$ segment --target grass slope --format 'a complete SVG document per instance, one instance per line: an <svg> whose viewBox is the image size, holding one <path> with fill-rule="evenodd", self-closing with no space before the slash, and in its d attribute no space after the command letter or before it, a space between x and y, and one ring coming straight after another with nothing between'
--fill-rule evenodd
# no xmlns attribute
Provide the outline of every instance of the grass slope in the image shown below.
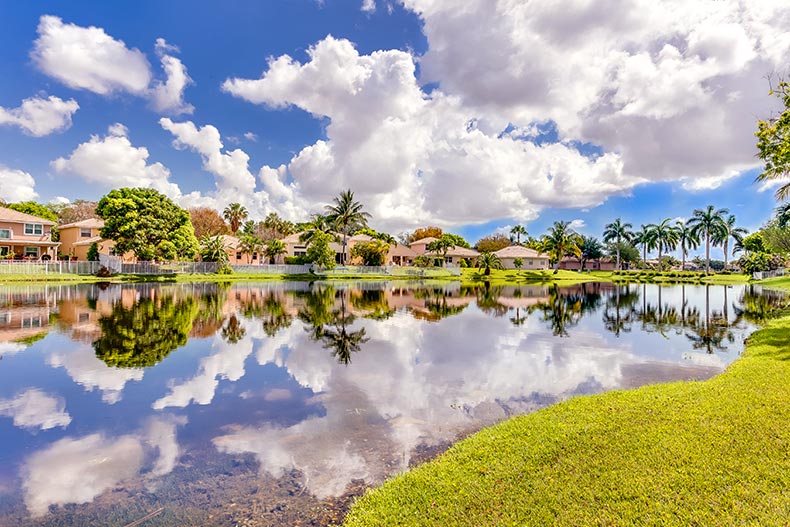
<svg viewBox="0 0 790 527"><path fill-rule="evenodd" d="M705 382L675 383L577 398L525 416L517 417L461 441L438 459L398 476L357 501L344 524L348 527L379 526L456 526L721 525L787 525L790 510L790 316L786 315L774 320L750 337L745 354L722 374Z"/></svg>

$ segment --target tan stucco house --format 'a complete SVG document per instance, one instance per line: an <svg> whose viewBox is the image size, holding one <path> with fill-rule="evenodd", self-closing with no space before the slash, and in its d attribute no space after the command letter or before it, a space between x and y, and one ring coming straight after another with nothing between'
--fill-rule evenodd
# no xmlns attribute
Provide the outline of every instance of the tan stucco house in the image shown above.
<svg viewBox="0 0 790 527"><path fill-rule="evenodd" d="M521 269L526 270L544 270L549 269L549 256L529 248L517 245L513 245L499 250L494 253L500 260L504 269L517 269L514 263L516 259L520 258L522 263Z"/></svg>
<svg viewBox="0 0 790 527"><path fill-rule="evenodd" d="M56 260L59 243L52 241L51 228L57 224L52 221L16 211L5 207L0 207L0 257L5 258L36 260Z"/></svg>
<svg viewBox="0 0 790 527"><path fill-rule="evenodd" d="M444 257L444 265L452 265L456 266L460 265L461 260L467 260L471 265L480 253L475 250L462 247L455 247L449 250L444 254L434 252L430 254L427 250L427 245L438 240L432 236L411 242L410 247L417 255L425 255L437 258Z"/></svg>
<svg viewBox="0 0 790 527"><path fill-rule="evenodd" d="M100 219L92 218L72 223L59 226L61 246L60 252L69 257L82 261L87 260L88 250L93 243L96 243L100 254L111 255L114 242L110 240L101 239L100 232L104 225L104 221Z"/></svg>

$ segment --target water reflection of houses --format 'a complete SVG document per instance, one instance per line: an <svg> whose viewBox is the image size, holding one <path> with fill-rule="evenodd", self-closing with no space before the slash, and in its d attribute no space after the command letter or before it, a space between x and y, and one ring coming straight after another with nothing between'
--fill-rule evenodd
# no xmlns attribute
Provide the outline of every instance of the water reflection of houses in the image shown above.
<svg viewBox="0 0 790 527"><path fill-rule="evenodd" d="M35 338L40 335L45 335L49 330L50 315L54 312L54 305L52 297L46 289L29 295L22 293L6 292L0 300L0 342L25 342Z"/></svg>

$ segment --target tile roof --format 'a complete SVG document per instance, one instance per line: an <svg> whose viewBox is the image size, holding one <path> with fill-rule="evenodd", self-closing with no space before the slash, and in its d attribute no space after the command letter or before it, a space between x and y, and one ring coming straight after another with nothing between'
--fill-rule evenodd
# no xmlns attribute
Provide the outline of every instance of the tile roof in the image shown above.
<svg viewBox="0 0 790 527"><path fill-rule="evenodd" d="M0 221L3 221L19 223L32 222L52 226L56 225L56 222L48 220L28 214L20 212L4 207L0 206Z"/></svg>
<svg viewBox="0 0 790 527"><path fill-rule="evenodd" d="M515 245L498 250L494 254L501 258L548 258L548 256L526 247Z"/></svg>
<svg viewBox="0 0 790 527"><path fill-rule="evenodd" d="M59 226L60 230L67 228L76 227L95 228L99 228L99 229L104 227L104 220L97 218L89 218L87 219Z"/></svg>

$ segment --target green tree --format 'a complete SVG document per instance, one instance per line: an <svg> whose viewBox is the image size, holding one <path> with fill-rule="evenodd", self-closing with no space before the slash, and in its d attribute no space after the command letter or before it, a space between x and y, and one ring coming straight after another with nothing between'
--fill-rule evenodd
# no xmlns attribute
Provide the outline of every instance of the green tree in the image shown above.
<svg viewBox="0 0 790 527"><path fill-rule="evenodd" d="M397 242L396 238L391 235L387 233L375 231L374 229L368 228L364 228L359 230L354 233L356 235L366 235L376 240L380 240L385 242L389 245L395 245Z"/></svg>
<svg viewBox="0 0 790 527"><path fill-rule="evenodd" d="M99 318L98 324L102 334L93 344L96 356L110 366L127 368L152 366L162 360L173 350L186 344L193 323L198 313L199 304L192 296L177 300L173 294L163 294L153 299L145 297L137 302L131 307L126 307L120 302L114 304L110 313Z"/></svg>
<svg viewBox="0 0 790 527"><path fill-rule="evenodd" d="M662 259L663 251L673 251L677 246L679 236L676 225L670 225L671 219L667 218L658 224L651 224L647 227L652 231L652 235L655 245L658 250L658 265L660 270L662 266Z"/></svg>
<svg viewBox="0 0 790 527"><path fill-rule="evenodd" d="M92 242L89 247L87 253L87 257L88 261L99 261L99 251L97 242Z"/></svg>
<svg viewBox="0 0 790 527"><path fill-rule="evenodd" d="M757 139L758 157L765 162L764 171L757 177L757 181L763 181L784 180L790 173L790 83L781 80L776 87L771 88L770 94L779 98L784 106L784 110L779 114L768 119L758 121ZM785 183L778 188L775 196L780 200L786 200L790 195L790 183Z"/></svg>
<svg viewBox="0 0 790 527"><path fill-rule="evenodd" d="M623 223L619 217L613 222L606 225L603 234L603 240L607 243L615 242L615 247L617 248L616 259L616 265L617 269L621 269L620 259L620 254L619 250L621 242L630 242L633 236L632 227L631 223Z"/></svg>
<svg viewBox="0 0 790 527"><path fill-rule="evenodd" d="M633 264L637 264L641 259L639 251L635 246L628 242L614 242L607 244L606 249L607 255L615 257L619 252L621 263Z"/></svg>
<svg viewBox="0 0 790 527"><path fill-rule="evenodd" d="M583 271L586 266L586 262L592 260L600 260L604 255L604 247L598 239L592 236L584 236L580 238L579 246L580 250L581 268Z"/></svg>
<svg viewBox="0 0 790 527"><path fill-rule="evenodd" d="M699 246L700 240L697 231L692 227L680 220L678 220L676 224L678 235L678 245L680 246L682 258L681 270L685 270L686 258L690 249L693 250Z"/></svg>
<svg viewBox="0 0 790 527"><path fill-rule="evenodd" d="M443 261L446 257L446 255L449 250L456 247L455 240L451 235L443 234L442 237L426 244L426 250L428 253L441 254Z"/></svg>
<svg viewBox="0 0 790 527"><path fill-rule="evenodd" d="M334 198L334 205L326 205L327 221L335 227L342 235L342 246L341 263L345 265L346 257L347 238L349 234L367 226L367 220L371 215L363 210L363 205L354 200L354 193L349 189L340 194L339 196Z"/></svg>
<svg viewBox="0 0 790 527"><path fill-rule="evenodd" d="M330 246L330 242L334 241L334 237L330 234L319 231L315 231L313 235L309 238L306 254L306 260L324 268L331 269L335 267L335 253Z"/></svg>
<svg viewBox="0 0 790 527"><path fill-rule="evenodd" d="M518 270L520 270L523 265L523 261L522 258L517 258L514 258L513 263L514 267Z"/></svg>
<svg viewBox="0 0 790 527"><path fill-rule="evenodd" d="M721 229L716 232L715 237L715 243L722 246L724 257L724 268L727 269L728 257L728 252L730 237L734 240L735 243L733 247L733 256L737 245L741 243L744 237L749 232L744 228L735 226L736 218L732 215L728 215L722 222Z"/></svg>
<svg viewBox="0 0 790 527"><path fill-rule="evenodd" d="M351 250L351 257L360 257L363 261L364 265L369 266L383 266L386 262L386 258L390 248L390 244L382 240L373 240L369 242L361 242L356 244Z"/></svg>
<svg viewBox="0 0 790 527"><path fill-rule="evenodd" d="M278 239L272 239L266 246L264 250L265 256L269 258L270 264L275 264L278 256L282 255L287 253L285 243Z"/></svg>
<svg viewBox="0 0 790 527"><path fill-rule="evenodd" d="M775 218L778 226L784 228L790 226L790 202L781 205L775 209Z"/></svg>
<svg viewBox="0 0 790 527"><path fill-rule="evenodd" d="M26 202L11 203L6 207L19 212L28 214L58 223L58 217L56 213L46 205L43 205L33 201L24 201Z"/></svg>
<svg viewBox="0 0 790 527"><path fill-rule="evenodd" d="M138 259L149 260L154 258L171 259L175 257L191 259L197 254L199 247L188 212L179 207L164 195L152 189L140 188L122 188L111 191L99 201L96 212L105 221L100 233L102 237L115 242L114 250L118 255L132 251Z"/></svg>
<svg viewBox="0 0 790 527"><path fill-rule="evenodd" d="M634 233L631 241L636 246L642 246L643 252L643 261L647 261L647 252L655 248L655 244L654 233L650 226L642 224L640 230Z"/></svg>
<svg viewBox="0 0 790 527"><path fill-rule="evenodd" d="M239 203L231 203L223 210L223 217L230 225L231 230L234 234L238 232L240 226L244 220L246 220L249 214L247 209Z"/></svg>
<svg viewBox="0 0 790 527"><path fill-rule="evenodd" d="M477 257L476 266L484 269L484 275L489 276L492 268L497 269L502 269L502 265L501 261L497 255L493 253L489 252L484 252Z"/></svg>
<svg viewBox="0 0 790 527"><path fill-rule="evenodd" d="M239 238L239 243L238 250L247 256L247 263L250 264L252 256L261 254L263 249L263 242L255 235L244 233Z"/></svg>
<svg viewBox="0 0 790 527"><path fill-rule="evenodd" d="M516 225L510 229L510 234L516 237L516 244L519 245L521 244L521 236L526 237L528 234L525 228L521 225Z"/></svg>
<svg viewBox="0 0 790 527"><path fill-rule="evenodd" d="M580 257L581 253L579 246L579 235L569 227L570 222L560 221L556 221L550 229L548 233L542 237L543 246L543 250L548 253L550 260L554 267L555 275L558 271L558 266L559 262L564 256L569 255Z"/></svg>
<svg viewBox="0 0 790 527"><path fill-rule="evenodd" d="M212 236L205 234L200 241L200 254L203 261L208 262L218 262L221 266L228 264L229 259L227 251L228 249L224 236L220 234Z"/></svg>
<svg viewBox="0 0 790 527"><path fill-rule="evenodd" d="M687 223L701 239L704 234L706 250L706 273L710 273L710 250L711 242L717 239L724 228L724 217L729 211L724 208L716 210L711 204L705 209L695 209L692 217Z"/></svg>

